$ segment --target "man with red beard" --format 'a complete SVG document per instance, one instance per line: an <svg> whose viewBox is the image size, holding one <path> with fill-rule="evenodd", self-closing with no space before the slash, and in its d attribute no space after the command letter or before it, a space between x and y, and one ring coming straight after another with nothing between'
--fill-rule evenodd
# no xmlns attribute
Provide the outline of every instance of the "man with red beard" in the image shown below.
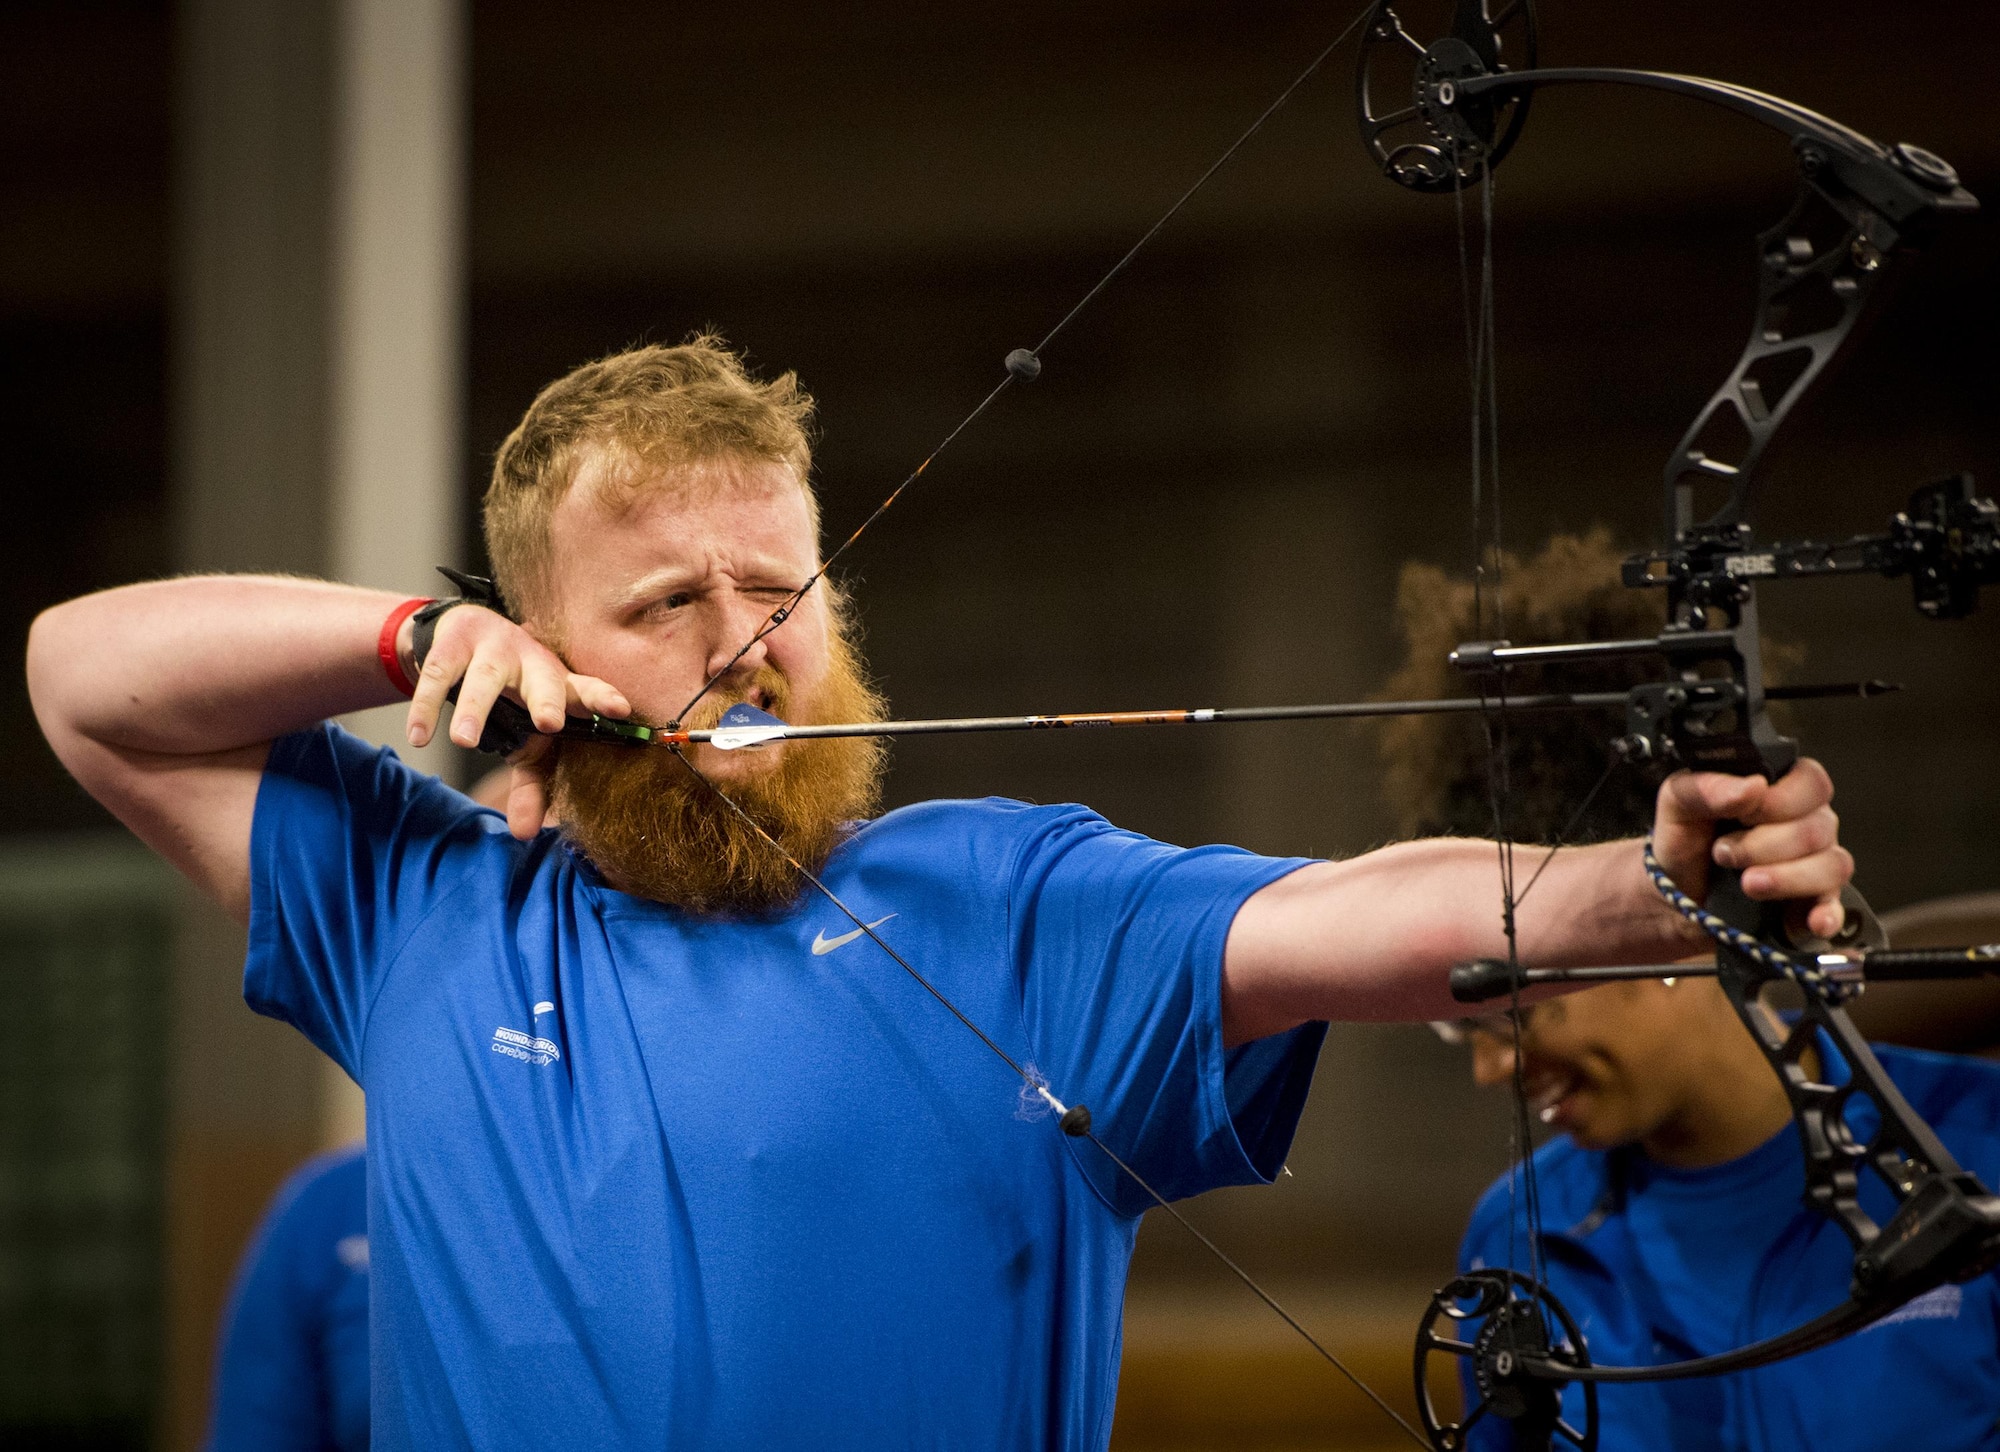
<svg viewBox="0 0 2000 1452"><path fill-rule="evenodd" d="M104 592L47 611L30 635L30 690L49 741L81 783L250 927L245 997L303 1030L368 1090L374 1444L379 1447L1102 1446L1110 1432L1124 1272L1146 1198L1092 1146L1058 1134L1020 1079L795 873L801 862L1038 1082L1094 1112L1097 1137L1169 1198L1267 1178L1282 1165L1326 1020L1443 1017L1451 963L1501 951L1491 844L1451 840L1403 844L1339 864L1263 859L1228 848L1177 849L1118 831L1085 809L994 801L926 803L872 819L881 758L868 743L800 742L734 755L533 742L520 756L504 822L325 722L389 700L418 672L408 734L429 740L456 685L451 738L470 745L503 692L551 734L569 713L698 722L741 700L799 722L879 711L845 639L840 599L823 580L772 630L767 620L819 566L803 394L790 376L759 383L711 339L606 358L551 385L499 451L484 517L496 577L516 618L465 604L439 614L419 672L411 601L330 583L258 578L181 579ZM1826 774L1807 763L1778 783L1684 774L1662 789L1655 846L1680 883L1700 895L1711 859L1742 867L1752 895L1809 901L1816 928L1833 931L1851 862L1836 840ZM1652 891L1633 841L1558 857L1521 915L1522 954L1534 962L1655 961L1695 941ZM1718 818L1753 824L1717 843Z"/></svg>

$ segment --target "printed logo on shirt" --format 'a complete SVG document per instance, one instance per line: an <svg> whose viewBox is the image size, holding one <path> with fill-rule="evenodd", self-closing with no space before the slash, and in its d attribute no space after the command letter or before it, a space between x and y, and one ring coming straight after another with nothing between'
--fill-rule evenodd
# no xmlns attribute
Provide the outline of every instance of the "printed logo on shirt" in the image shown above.
<svg viewBox="0 0 2000 1452"><path fill-rule="evenodd" d="M1955 1320L1960 1316L1963 1304L1963 1288L1956 1284L1946 1284L1934 1288L1914 1298L1894 1312L1864 1329L1863 1334L1903 1322L1930 1320Z"/></svg>
<svg viewBox="0 0 2000 1452"><path fill-rule="evenodd" d="M368 1241L365 1234L353 1234L341 1238L335 1242L334 1248L337 1259L349 1270L355 1272L364 1272L368 1269L369 1259Z"/></svg>
<svg viewBox="0 0 2000 1452"><path fill-rule="evenodd" d="M554 1011L554 1004L549 1001L539 1001L532 1008L532 1017L538 1017L544 1014Z"/></svg>
<svg viewBox="0 0 2000 1452"><path fill-rule="evenodd" d="M561 1057L558 1046L551 1040L504 1027L498 1027L494 1032L491 1051L528 1063L547 1065Z"/></svg>
<svg viewBox="0 0 2000 1452"><path fill-rule="evenodd" d="M894 912L865 925L866 929L858 927L850 931L829 939L821 929L816 935L810 951L816 956L822 956L850 943L861 937L865 931L874 929L896 917Z"/></svg>

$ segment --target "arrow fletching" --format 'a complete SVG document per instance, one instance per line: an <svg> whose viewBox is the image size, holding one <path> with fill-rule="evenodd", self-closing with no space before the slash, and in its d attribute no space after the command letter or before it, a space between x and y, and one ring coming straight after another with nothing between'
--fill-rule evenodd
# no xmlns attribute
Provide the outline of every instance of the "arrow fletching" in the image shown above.
<svg viewBox="0 0 2000 1452"><path fill-rule="evenodd" d="M753 749L785 737L791 728L783 720L746 703L736 703L724 712L716 728L708 735L707 743L716 749L726 751Z"/></svg>

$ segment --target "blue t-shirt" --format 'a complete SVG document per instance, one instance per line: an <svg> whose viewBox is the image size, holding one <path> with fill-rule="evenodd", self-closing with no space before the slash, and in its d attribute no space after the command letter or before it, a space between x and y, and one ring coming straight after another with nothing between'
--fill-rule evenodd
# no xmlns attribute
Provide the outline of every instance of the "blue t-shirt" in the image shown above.
<svg viewBox="0 0 2000 1452"><path fill-rule="evenodd" d="M1625 1212L1644 1279L1657 1297L1663 1332L1694 1354L1705 1355L1731 1349L1742 1312L1752 1299L1757 1274L1768 1251L1799 1212L1804 1169L1796 1131L1789 1125L1756 1149L1726 1163L1689 1170L1665 1166L1642 1155L1629 1156Z"/></svg>
<svg viewBox="0 0 2000 1452"><path fill-rule="evenodd" d="M331 726L275 742L255 808L247 1000L297 1026L360 1081L368 1101L374 1432L377 1448L1103 1447L1111 1425L1126 1269L1144 1199L1089 1143L1066 1139L1000 1061L822 898L768 919L702 918L612 890L551 832L516 843L499 817ZM990 800L916 805L860 827L824 868L827 885L1014 1057L1033 1066L1065 1102L1090 1106L1100 1138L1170 1198L1268 1178L1282 1165L1324 1029L1316 1025L1224 1052L1219 977L1228 926L1245 898L1299 865L1221 848L1178 850L1113 828L1087 810Z"/></svg>
<svg viewBox="0 0 2000 1452"><path fill-rule="evenodd" d="M292 1175L276 1195L242 1263L226 1318L217 1371L208 1452L367 1452L369 1441L368 1251L364 1153L357 1147L315 1158Z"/></svg>
<svg viewBox="0 0 2000 1452"><path fill-rule="evenodd" d="M1590 1358L1598 1364L1652 1364L1735 1348L1804 1323L1846 1301L1852 1272L1852 1246L1839 1226L1803 1205L1803 1157L1796 1130L1791 1125L1739 1160L1697 1171L1665 1170L1632 1149L1587 1152L1566 1138L1546 1144L1535 1157L1545 1228L1541 1243L1548 1284L1580 1326ZM1873 1452L1884 1447L2000 1450L2000 1274L1935 1288L1866 1329L1808 1354L1730 1376L1599 1387L1600 1446L1636 1452ZM1878 1045L1875 1051L1894 1082L1960 1163L1990 1188L2000 1183L2000 1064ZM1509 1264L1509 1193L1503 1178L1477 1206L1460 1250L1461 1269ZM1513 1444L1505 1423L1490 1419L1474 1426L1467 1443L1476 1452L1496 1452ZM1878 1223L1887 1223L1894 1204L1876 1175L1862 1173L1860 1201ZM1846 1065L1822 1036L1819 1046L1830 1082L1846 1082ZM1874 1132L1873 1107L1858 1101L1848 1120L1859 1138ZM1581 1427L1582 1398L1575 1384L1563 1393L1567 1420ZM1513 1265L1525 1270L1526 1246L1517 1247Z"/></svg>

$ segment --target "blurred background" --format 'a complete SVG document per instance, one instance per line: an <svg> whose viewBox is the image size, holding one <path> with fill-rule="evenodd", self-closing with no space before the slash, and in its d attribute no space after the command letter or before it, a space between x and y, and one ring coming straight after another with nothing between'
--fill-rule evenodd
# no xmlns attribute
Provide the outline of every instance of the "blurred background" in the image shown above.
<svg viewBox="0 0 2000 1452"><path fill-rule="evenodd" d="M823 409L819 477L830 534L843 535L926 451L1351 16L1353 4L1020 1L1004 7L405 0L13 1L0 10L0 454L13 527L0 534L0 613L16 646L37 609L82 591L187 569L294 570L430 594L432 563L482 564L475 509L492 450L542 384L594 354L713 326L767 371L797 368ZM1391 605L1401 563L1468 559L1464 350L1451 199L1412 195L1374 174L1354 134L1351 50L1337 57L1045 356L1046 370L957 443L851 557L871 658L900 713L926 715L1351 699L1378 689L1398 659ZM216 1321L236 1258L271 1189L302 1157L359 1131L357 1094L297 1036L242 1007L236 932L187 897L67 779L39 738L16 670L0 686L0 960L12 1029L0 1073L0 1445L190 1449L201 1436ZM1728 115L1644 92L1546 92L1498 182L1496 239L1502 470L1511 545L1600 522L1650 544L1663 459L1739 352L1753 299L1752 237L1789 203L1793 172L1781 139ZM1962 468L2000 485L2000 132L1978 98L1992 83L1990 5L1783 0L1642 7L1546 0L1541 61L1687 71L1749 84L1946 156L1990 207L1915 261L1872 334L1780 437L1764 482L1767 532L1826 536L1879 528L1913 487ZM1381 1387L1407 1396L1410 1333L1478 1191L1506 1166L1504 1106L1473 1095L1460 1058L1419 1027L1336 1027L1290 1167L1276 1189L1211 1196L1189 1212ZM1768 590L1769 628L1807 648L1806 678L1899 680L1900 696L1801 711L1806 745L1832 766L1864 886L1879 907L2000 886L1999 601L1964 623L1920 622L1902 585L1863 581ZM1121 824L1181 843L1224 840L1275 853L1352 854L1387 837L1372 735L1352 724L921 741L897 748L891 801L985 793L1088 802ZM1388 1447L1386 1425L1170 1225L1148 1225L1132 1280L1119 1446Z"/></svg>

